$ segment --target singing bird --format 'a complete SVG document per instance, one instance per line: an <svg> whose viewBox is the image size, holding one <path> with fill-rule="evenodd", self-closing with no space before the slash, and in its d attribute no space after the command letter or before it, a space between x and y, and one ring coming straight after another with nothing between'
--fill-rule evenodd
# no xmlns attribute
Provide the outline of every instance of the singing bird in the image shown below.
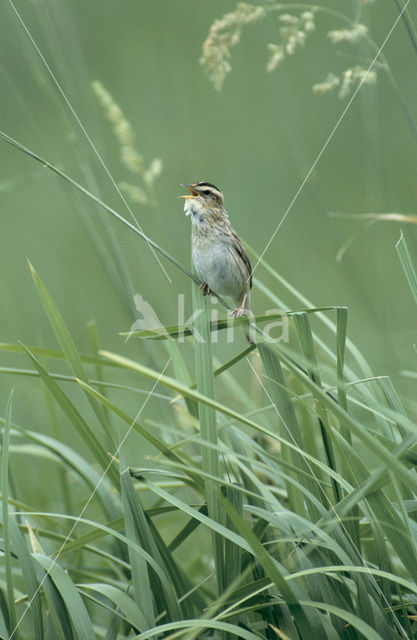
<svg viewBox="0 0 417 640"><path fill-rule="evenodd" d="M194 266L198 275L203 282L201 288L204 296L213 291L221 296L232 298L236 307L230 314L237 318L247 315L251 315L250 304L250 290L252 286L252 271L250 261L246 250L231 224L224 206L223 194L213 183L202 181L189 185L181 184L190 191L189 195L180 196L186 199L184 210L192 218L192 257Z"/></svg>

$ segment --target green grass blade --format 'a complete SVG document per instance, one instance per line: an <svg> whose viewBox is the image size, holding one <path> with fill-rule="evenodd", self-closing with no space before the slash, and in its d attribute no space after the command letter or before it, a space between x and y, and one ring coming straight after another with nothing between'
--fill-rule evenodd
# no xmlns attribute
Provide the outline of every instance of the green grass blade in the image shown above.
<svg viewBox="0 0 417 640"><path fill-rule="evenodd" d="M37 516L57 519L58 523L61 519L83 524L92 528L96 536L99 531L106 535L113 537L134 550L148 563L159 578L165 589L169 590L169 583L166 574L150 555L139 545L132 539L122 534L116 529L111 528L105 524L103 524L99 521L95 521L78 516L73 516L61 513L29 511L32 518ZM117 520L117 526L123 527L123 523ZM164 490L154 485L159 490ZM60 546L57 551L60 551Z"/></svg>
<svg viewBox="0 0 417 640"><path fill-rule="evenodd" d="M390 378L387 377L382 379L378 380L378 384L381 388L389 408L399 416L407 418L406 412ZM405 438L407 434L407 430L401 425L399 421L396 421L395 424L398 434L395 433L395 429L391 429L391 436L393 440Z"/></svg>
<svg viewBox="0 0 417 640"><path fill-rule="evenodd" d="M191 384L191 382L186 362L179 345L173 340L169 340L165 343L174 368L176 378L185 384ZM185 399L185 400L189 413L196 418L198 418L198 406L196 402L190 398Z"/></svg>
<svg viewBox="0 0 417 640"><path fill-rule="evenodd" d="M113 603L114 607L122 613L124 619L133 627L139 631L143 631L149 628L144 614L138 605L133 601L131 597L113 585L105 583L85 583L87 584L77 585L81 593L87 592L87 598L90 591L101 595Z"/></svg>
<svg viewBox="0 0 417 640"><path fill-rule="evenodd" d="M417 487L417 482L400 461L394 456L381 444L377 441L359 421L348 413L323 390L318 387L292 360L286 356L283 350L279 348L279 345L275 344L274 347L279 353L281 359L286 365L303 383L306 388L314 394L315 393L329 410L335 414L337 418L344 422L369 450L375 454L384 463L392 470L398 474L405 484L410 483L416 491Z"/></svg>
<svg viewBox="0 0 417 640"><path fill-rule="evenodd" d="M346 389L340 384L344 379L344 371L345 355L347 331L348 311L346 307L338 307L336 313L336 343L337 365L337 370L338 388L337 390L339 403L346 411L347 409ZM351 433L347 432L343 435L349 439Z"/></svg>
<svg viewBox="0 0 417 640"><path fill-rule="evenodd" d="M217 434L216 415L213 407L205 403L199 403L198 408L201 439L214 447L202 445L202 461L203 471L210 476L205 478L205 491L209 517L221 523L221 511L218 496L220 489L219 483L221 476L221 472L218 454L216 449L218 440ZM195 313L202 308L203 312L198 314L195 321L196 334L194 343L197 386L198 392L211 399L214 399L214 386L213 363L211 340L211 334L209 324L209 314L208 297L202 296L198 285L192 284L193 309ZM212 537L218 593L222 593L224 589L223 576L224 567L223 542L216 532L212 532Z"/></svg>
<svg viewBox="0 0 417 640"><path fill-rule="evenodd" d="M148 395L150 390L141 388L94 379L90 379L90 384L104 389L115 389L138 393L144 395ZM8 374L29 377L40 377L38 371L31 369L26 369L11 367L0 367L0 374ZM72 376L49 371L48 373L52 379L59 381L67 382L72 384L77 382L77 379ZM173 397L154 392L153 397L161 398L167 402L171 402ZM31 347L28 347L35 356L36 354L32 351Z"/></svg>
<svg viewBox="0 0 417 640"><path fill-rule="evenodd" d="M62 467L66 472L70 471L76 474L87 486L92 492L97 486L96 494L102 505L104 511L108 517L115 517L119 512L119 504L118 499L113 494L111 490L111 484L106 477L99 484L100 476L96 469L71 447L54 438L30 430L13 424L13 432L38 444L48 452L51 452L57 459L61 461Z"/></svg>
<svg viewBox="0 0 417 640"><path fill-rule="evenodd" d="M146 623L146 630L155 624L156 613L154 606L148 565L144 557L138 554L133 546L129 546L128 551L130 562L133 590L135 601L137 605L143 612ZM138 507L128 468L124 459L125 458L123 450L120 451L121 469L121 479L123 510L123 515L125 522L125 529L126 537L138 546L142 547L140 536L140 532L139 517L137 513ZM157 607L159 603L155 603Z"/></svg>
<svg viewBox="0 0 417 640"><path fill-rule="evenodd" d="M59 343L75 375L81 379L85 379L85 371L74 343L67 327L57 307L45 285L38 275L31 263L29 262L30 271L42 304Z"/></svg>
<svg viewBox="0 0 417 640"><path fill-rule="evenodd" d="M241 548L226 539L224 556L226 561L223 568L224 572L224 577L223 581L226 588L231 585L236 581L237 582L241 574ZM236 490L236 487L228 485L224 487L224 496L226 501L230 503L231 507L235 510L240 519L243 517L243 495L241 491ZM238 533L235 523L232 518L228 515L226 519L226 524L227 528Z"/></svg>
<svg viewBox="0 0 417 640"><path fill-rule="evenodd" d="M10 627L7 603L2 589L0 589L0 638L6 640L9 638L9 634L8 630Z"/></svg>
<svg viewBox="0 0 417 640"><path fill-rule="evenodd" d="M135 587L135 595L138 605L142 604L147 619L150 625L154 623L154 616L151 608L153 600L156 604L158 613L166 609L169 620L181 618L175 592L172 583L168 578L162 583L151 571L147 580L144 574L148 567L144 567L142 558L137 557L133 549L129 549L129 553L132 566L132 577ZM164 574L169 575L158 549L139 497L135 491L129 471L121 455L121 474L122 496L124 508L124 515L126 522L126 531L154 560ZM134 566L138 573L134 574ZM146 594L145 589L149 589ZM132 562L133 557L135 566ZM144 606L145 601L147 606Z"/></svg>
<svg viewBox="0 0 417 640"><path fill-rule="evenodd" d="M103 351L102 354L116 362L121 366L131 370L172 389L184 396L188 395L198 401L207 404L223 414L230 417L235 421L248 425L258 432L278 441L292 449L299 455L300 448L298 444L290 434L288 439L283 438L276 433L255 422L245 415L227 407L227 406L203 395L178 382L174 379L160 373L122 356ZM321 463L307 452L303 456L308 460L321 468ZM312 475L310 470L305 470L304 476L311 478ZM333 471L324 465L323 468L328 473ZM296 464L294 468L300 468L300 464ZM286 389L285 383L282 388ZM97 393L94 389L92 392Z"/></svg>
<svg viewBox="0 0 417 640"><path fill-rule="evenodd" d="M168 547L168 548L171 553L175 551L194 531L198 527L200 523L197 519L191 518L186 524L178 533L171 542ZM199 508L199 512L207 516L208 514L207 507L206 503Z"/></svg>
<svg viewBox="0 0 417 640"><path fill-rule="evenodd" d="M282 286L302 304L307 308L314 307L314 304L294 287L291 283L284 278L263 258L259 264ZM347 338L346 347L355 359L365 377L369 377L371 373L369 366L359 350L351 340ZM336 324L323 313L319 313L318 316L321 322L334 333L336 333ZM255 261L258 261L260 257L253 249L246 244L249 254L254 257ZM330 353L331 351L324 342L320 340L320 344ZM285 306L278 301L278 305L285 308ZM258 286L258 279L255 279L256 286ZM265 288L263 284L259 283L264 290Z"/></svg>
<svg viewBox="0 0 417 640"><path fill-rule="evenodd" d="M5 563L5 571L8 615L11 632L15 631L17 618L16 613L14 590L12 571L12 558L9 519L9 506L8 502L9 494L9 454L10 432L12 410L13 390L9 397L6 409L6 417L2 440L1 465L2 515ZM14 637L18 637L17 630Z"/></svg>
<svg viewBox="0 0 417 640"><path fill-rule="evenodd" d="M172 451L170 447L147 431L138 421L127 414L121 409L106 397L101 395L98 391L81 381L77 380L78 383L85 388L88 392L92 394L115 414L131 427L159 451L169 459L180 464L185 464L184 460L178 455ZM190 470L189 475L195 482L196 486L201 488L202 484L198 477Z"/></svg>
<svg viewBox="0 0 417 640"><path fill-rule="evenodd" d="M314 345L313 337L308 317L303 312L294 316L294 321L298 334L300 345L307 362L308 375L314 381L317 386L322 387ZM320 401L315 399L316 410L318 414L320 430L322 438L327 464L331 469L336 470L336 465L335 456L332 443L329 437L329 423L326 409ZM338 486L333 477L331 479L335 501L340 501L340 491Z"/></svg>
<svg viewBox="0 0 417 640"><path fill-rule="evenodd" d="M73 372L74 376L88 383L88 378L74 342L61 314L58 309L49 292L31 264L29 263L32 276L44 309L57 339L64 353ZM114 443L108 423L105 418L103 407L89 394L85 394L104 431L107 439L107 448L114 448Z"/></svg>
<svg viewBox="0 0 417 640"><path fill-rule="evenodd" d="M36 570L38 581L42 583L47 608L50 619L48 621L48 631L54 639L59 640L75 640L74 633L72 628L71 619L65 605L59 592L53 581L41 566L35 559L36 565Z"/></svg>
<svg viewBox="0 0 417 640"><path fill-rule="evenodd" d="M12 518L9 523L11 535L13 542L13 546L17 555L27 591L27 596L30 603L30 612L32 619L34 636L37 638L44 638L44 629L42 613L42 606L41 591L38 589L39 585L36 575L35 562L27 546L25 539Z"/></svg>
<svg viewBox="0 0 417 640"><path fill-rule="evenodd" d="M33 354L40 357L45 357L62 360L67 360L66 354L62 350L43 347L38 347L34 345L27 346ZM95 364L113 367L118 366L104 358L99 356L97 357L87 354L79 354L81 361L88 364ZM0 343L0 351L16 353L26 353L25 347L21 344L5 343Z"/></svg>
<svg viewBox="0 0 417 640"><path fill-rule="evenodd" d="M186 324L161 327L157 327L153 329L146 329L130 332L123 332L119 335L143 339L164 340L171 338L185 337L193 335L197 327L197 321L192 325ZM299 311L289 311L255 316L251 317L251 323L261 324L267 322L271 322L275 320L280 320L285 316L290 317L301 312L311 314L336 309L332 306L325 307L311 308ZM229 317L210 321L208 326L210 332L237 327L246 327L248 324L248 319L244 317L238 319Z"/></svg>
<svg viewBox="0 0 417 640"><path fill-rule="evenodd" d="M234 544L230 540L225 540L224 547L223 583L225 589L231 588L240 583L242 579L242 551L240 547ZM224 496L226 501L230 503L233 510L235 511L239 518L243 518L243 495L241 491L237 491L235 487L228 485L224 488ZM226 521L227 528L233 531L238 532L237 526L231 517L227 514ZM228 621L237 624L240 622L238 616ZM233 640L232 636L228 635L226 640Z"/></svg>
<svg viewBox="0 0 417 640"><path fill-rule="evenodd" d="M308 623L304 612L299 608L296 594L286 582L284 576L285 572L267 552L253 531L239 515L229 502L219 495L219 500L224 510L234 523L237 533L191 507L178 498L169 494L164 490L145 478L143 482L154 492L162 497L170 503L175 505L184 512L194 517L225 538L251 554L261 563L266 573L284 596L289 606L297 616L298 623L302 629L310 629L316 616L311 616Z"/></svg>
<svg viewBox="0 0 417 640"><path fill-rule="evenodd" d="M268 383L269 400L274 404L280 422L282 423L281 430L286 438L293 441L299 451L292 449L287 453L283 447L283 455L288 462L291 460L294 467L300 469L306 474L311 475L311 471L303 455L304 445L301 431L291 398L286 389L287 386L280 362L276 354L272 350L270 346L265 343L259 342L258 347L262 360L266 375L270 381L275 381L279 384ZM292 509L301 515L304 511L304 507L299 498L290 485L287 485L288 494L292 502ZM304 476L299 476L299 481L309 487L319 501L326 503L325 497L319 487L316 483L311 484ZM313 506L310 506L314 513L315 518L318 514Z"/></svg>
<svg viewBox="0 0 417 640"><path fill-rule="evenodd" d="M235 625L220 621L221 620L191 619L172 623L164 624L141 634L131 638L131 640L146 640L170 631L183 631L187 629L193 629L198 631L198 636L203 637L203 633L208 629L215 629L229 633L237 638L241 638L245 640L260 640L259 635ZM178 634L166 637L177 638Z"/></svg>
<svg viewBox="0 0 417 640"><path fill-rule="evenodd" d="M100 344L97 324L96 321L90 321L87 326L88 334L93 355L98 359L98 353L100 349ZM113 433L109 414L107 409L103 407L102 415L103 421L103 428L104 428L109 442L112 442L113 438ZM95 365L95 376L99 383L98 387L101 393L105 396L105 389L103 385L104 380L103 371L103 367L101 362L97 362ZM81 358L77 350L77 355L79 359L80 363L82 363Z"/></svg>
<svg viewBox="0 0 417 640"><path fill-rule="evenodd" d="M78 590L67 573L59 565L48 557L40 554L34 554L34 558L47 572L59 593L66 609L66 614L70 619L78 640L96 640L96 638L89 615Z"/></svg>
<svg viewBox="0 0 417 640"><path fill-rule="evenodd" d="M193 617L195 610L200 611L205 608L205 602L200 593L195 589L193 581L189 578L186 572L180 567L171 551L165 543L158 527L154 522L148 509L147 514L147 518L152 537L158 550L160 561L165 568L166 572L170 579L175 593L178 594L178 604L181 610L181 615L177 618L188 618ZM189 594L188 597L184 598L185 594Z"/></svg>
<svg viewBox="0 0 417 640"><path fill-rule="evenodd" d="M364 516L370 520L371 524L375 521L375 528L381 527L409 574L415 579L417 567L417 554L414 542L393 506L391 501L376 483L382 474L386 472L386 468L382 467L371 474L361 457L351 445L335 432L335 436L339 441L339 448L349 462L351 476L355 479L355 485L359 485L329 511L324 521L329 521L332 532L335 524L342 524L347 514L351 514L354 507L358 507L363 512ZM354 547L354 538L346 538L346 543L351 547L350 554L354 551L353 557L364 562L363 557L359 552L358 547ZM386 462L388 469L395 463L396 457L386 450ZM384 555L383 549L380 555ZM358 512L354 511L353 516Z"/></svg>
<svg viewBox="0 0 417 640"><path fill-rule="evenodd" d="M415 301L417 305L417 276L405 238L402 231L399 239L395 246L402 267L409 285L412 294Z"/></svg>
<svg viewBox="0 0 417 640"><path fill-rule="evenodd" d="M347 397L346 388L343 383L345 376L344 370L347 333L348 311L347 307L338 307L336 314L336 347L337 361L336 365L337 377L337 395L340 406L346 411L348 411ZM359 512L356 506L352 511L352 521L346 523L346 527L357 549L361 550L361 541L359 527ZM344 477L348 478L353 485L355 479L351 475L346 459L343 456L341 462ZM344 439L350 444L352 443L351 433L349 429L344 426L344 423L340 423L340 431Z"/></svg>
<svg viewBox="0 0 417 640"><path fill-rule="evenodd" d="M110 479L116 488L119 489L119 477L117 472L113 465L109 465L109 457L98 439L94 434L92 430L76 408L75 406L42 366L35 356L31 353L29 349L26 349L27 353L42 379L70 421L85 443L95 459L96 459L103 471L107 472Z"/></svg>
<svg viewBox="0 0 417 640"><path fill-rule="evenodd" d="M386 640L378 634L375 630L351 612L335 606L326 603L306 601L301 603L303 606L315 608L337 616L350 625L366 638L369 640Z"/></svg>
<svg viewBox="0 0 417 640"><path fill-rule="evenodd" d="M276 558L271 556L267 551L265 547L257 536L255 532L238 513L232 504L223 499L221 504L227 513L228 517L232 520L237 531L243 536L250 547L253 555L257 562L261 564L265 573L275 585L278 591L283 597L293 616L297 628L301 634L313 633L318 633L322 630L318 617L315 613L306 612L299 602L299 596L302 592L302 589L292 588L286 579L286 571Z"/></svg>
<svg viewBox="0 0 417 640"><path fill-rule="evenodd" d="M122 367L129 369L141 375L146 378L156 381L170 389L175 391L184 397L190 397L199 402L207 404L222 413L257 430L271 436L271 432L264 428L260 425L246 417L245 415L234 410L221 403L198 392L170 377L159 373L148 367L129 359L107 351L100 351L101 355L105 356ZM97 391L92 390L95 394Z"/></svg>

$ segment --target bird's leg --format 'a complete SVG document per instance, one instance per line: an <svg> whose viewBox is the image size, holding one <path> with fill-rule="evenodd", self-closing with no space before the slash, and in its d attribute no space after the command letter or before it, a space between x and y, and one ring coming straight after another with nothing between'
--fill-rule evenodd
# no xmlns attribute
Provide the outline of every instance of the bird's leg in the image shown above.
<svg viewBox="0 0 417 640"><path fill-rule="evenodd" d="M243 316L245 311L245 304L247 297L247 293L245 293L243 299L241 306L233 310L230 315L236 317L234 318L239 318Z"/></svg>
<svg viewBox="0 0 417 640"><path fill-rule="evenodd" d="M205 296L209 294L210 293L210 289L209 285L205 282L203 282L200 286L200 288L202 291L203 296Z"/></svg>

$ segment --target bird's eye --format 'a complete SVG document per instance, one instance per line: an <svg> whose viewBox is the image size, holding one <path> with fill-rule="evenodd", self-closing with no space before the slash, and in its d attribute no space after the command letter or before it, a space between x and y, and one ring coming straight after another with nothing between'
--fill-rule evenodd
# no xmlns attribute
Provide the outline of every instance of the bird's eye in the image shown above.
<svg viewBox="0 0 417 640"><path fill-rule="evenodd" d="M209 190L205 190L204 189L203 194L209 196L207 195L211 195L212 192Z"/></svg>

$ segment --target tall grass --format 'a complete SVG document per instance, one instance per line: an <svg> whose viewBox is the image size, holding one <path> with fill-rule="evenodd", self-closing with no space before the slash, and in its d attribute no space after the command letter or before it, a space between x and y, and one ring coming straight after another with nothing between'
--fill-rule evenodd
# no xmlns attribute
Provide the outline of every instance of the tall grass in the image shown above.
<svg viewBox="0 0 417 640"><path fill-rule="evenodd" d="M79 354L66 324L44 283L31 265L34 284L61 349L51 350L22 345L0 345L3 351L20 352L32 368L2 368L3 373L38 376L87 447L83 456L54 438L36 434L11 421L10 409L5 421L2 473L4 544L7 574L0 605L4 638L44 633L63 638L180 637L304 638L416 638L417 555L414 514L416 429L387 378L360 377L353 371L367 368L363 357L347 339L347 309L311 309L291 313L290 344L268 342L258 324L256 353L246 347L215 372L210 335L228 325L210 323L207 301L186 339L195 350L196 387L192 382L181 352L170 343L182 328L170 327L161 332L139 331L130 340L145 340L151 350L163 340L171 353L163 371L151 368L136 360L100 350L95 337L94 355ZM69 513L39 512L7 491L8 460L29 447L64 470L75 473L85 488L84 508ZM140 414L129 417L120 401L112 400L113 389L140 387L145 378L164 390L165 411L172 416L171 425L156 421L150 431ZM246 360L264 394L256 408L233 374L233 365ZM145 439L160 455L150 458L147 468L132 468L126 463L130 438ZM64 382L79 386L88 400L90 411L74 404L63 387ZM325 325L333 339L316 340L310 324L311 312ZM414 287L415 275L403 238L398 249L410 284ZM228 404L216 401L214 379L223 379L228 389ZM67 363L70 375L54 374L52 366L57 357ZM129 386L117 384L118 370L131 372ZM282 283L282 278L263 261L260 267ZM180 377L166 375L166 366L171 360ZM195 308L201 301L197 285L193 283ZM264 288L272 303L277 303L275 294ZM187 556L200 558L187 567ZM347 347L352 368L345 366ZM305 299L293 289L292 293L305 305ZM195 340L194 330L205 339ZM118 417L118 430L111 416Z"/></svg>
<svg viewBox="0 0 417 640"><path fill-rule="evenodd" d="M128 228L190 278L194 310L202 309L192 326L169 326L130 332L130 357L105 350L93 322L88 329L92 353L80 353L72 332L35 265L28 267L58 348L21 344L0 344L0 351L21 356L21 367L0 367L0 374L35 378L49 395L51 424L62 414L83 445L80 450L61 441L57 429L49 436L12 420L12 396L4 409L1 464L3 570L0 575L0 638L76 640L136 638L330 640L391 640L417 637L417 475L417 425L387 376L375 376L348 334L348 310L340 306L316 307L262 257L254 284L274 306L285 310L290 325L289 344L270 341L261 326L272 316L256 316L256 346L236 340L232 359L216 362L212 342L215 331L223 335L230 329L226 320L211 322L209 300L200 296L198 278L157 243L90 190L3 132L1 138L53 172ZM41 511L18 492L13 462L20 455L49 463L47 481L55 499ZM119 282L132 291L122 252L104 218L96 224L111 238L109 253L102 258L116 288ZM411 254L402 236L396 248L413 296L417 300L417 278ZM145 450L146 466L131 464L131 444ZM192 366L175 340L182 335L194 357ZM160 410L149 419L145 407L156 396ZM77 478L77 491L70 491L67 478ZM135 341L145 346L136 357ZM66 372L54 370L58 363L65 366ZM53 510L50 504L63 504L63 509ZM298 301L291 310L287 298ZM244 375L234 375L238 364ZM247 321L236 320L235 329Z"/></svg>

